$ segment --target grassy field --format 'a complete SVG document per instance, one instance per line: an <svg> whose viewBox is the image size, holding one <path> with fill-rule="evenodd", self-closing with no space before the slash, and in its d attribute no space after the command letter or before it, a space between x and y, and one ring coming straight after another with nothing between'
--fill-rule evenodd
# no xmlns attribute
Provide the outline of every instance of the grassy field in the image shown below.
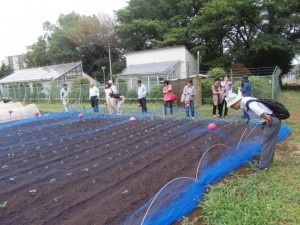
<svg viewBox="0 0 300 225"><path fill-rule="evenodd" d="M300 92L292 91L282 92L280 101L289 109L291 115L290 119L283 121L291 127L292 132L288 139L277 145L274 162L272 166L268 171L252 172L246 169L234 173L230 175L217 185L210 186L208 192L201 201L200 208L201 213L198 215L193 214L193 217L187 217L183 219L182 225L211 224L214 225L223 224L264 225L268 224L281 225L293 225L300 224L300 134L300 116L299 112L300 106Z"/></svg>

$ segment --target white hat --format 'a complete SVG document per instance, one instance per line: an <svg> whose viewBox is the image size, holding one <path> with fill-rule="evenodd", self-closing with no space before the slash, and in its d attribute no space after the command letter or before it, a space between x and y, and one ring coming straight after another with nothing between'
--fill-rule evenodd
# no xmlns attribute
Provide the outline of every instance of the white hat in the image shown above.
<svg viewBox="0 0 300 225"><path fill-rule="evenodd" d="M226 103L227 101L227 106L228 108L235 104L236 103L240 100L241 100L242 97L240 97L236 94L234 93L230 93L225 99Z"/></svg>
<svg viewBox="0 0 300 225"><path fill-rule="evenodd" d="M112 84L113 82L114 81L110 80L107 82Z"/></svg>

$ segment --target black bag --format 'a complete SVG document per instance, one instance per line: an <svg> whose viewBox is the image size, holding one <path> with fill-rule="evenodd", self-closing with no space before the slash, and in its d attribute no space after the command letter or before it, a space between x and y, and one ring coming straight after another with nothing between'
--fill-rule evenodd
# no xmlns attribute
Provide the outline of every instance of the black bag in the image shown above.
<svg viewBox="0 0 300 225"><path fill-rule="evenodd" d="M246 107L248 111L249 109L249 104L254 101L258 102L263 104L271 110L273 111L273 115L272 113L271 116L274 116L278 118L279 119L286 119L290 117L290 113L289 112L285 107L284 105L279 102L275 100L269 99L251 99L246 102Z"/></svg>

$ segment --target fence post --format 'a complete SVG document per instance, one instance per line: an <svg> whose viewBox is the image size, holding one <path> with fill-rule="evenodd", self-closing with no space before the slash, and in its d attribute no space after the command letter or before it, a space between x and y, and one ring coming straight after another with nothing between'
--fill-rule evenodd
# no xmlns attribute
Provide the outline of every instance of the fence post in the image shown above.
<svg viewBox="0 0 300 225"><path fill-rule="evenodd" d="M274 99L275 84L275 75L277 70L277 66L276 66L272 74L272 99Z"/></svg>
<svg viewBox="0 0 300 225"><path fill-rule="evenodd" d="M231 68L230 71L230 78L232 83L234 83L233 78L233 73Z"/></svg>
<svg viewBox="0 0 300 225"><path fill-rule="evenodd" d="M80 83L79 97L79 102L82 103L81 95L82 89L82 84Z"/></svg>

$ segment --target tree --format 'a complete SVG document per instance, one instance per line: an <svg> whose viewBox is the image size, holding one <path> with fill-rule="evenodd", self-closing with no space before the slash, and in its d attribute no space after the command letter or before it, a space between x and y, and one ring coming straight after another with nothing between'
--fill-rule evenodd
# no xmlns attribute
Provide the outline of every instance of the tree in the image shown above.
<svg viewBox="0 0 300 225"><path fill-rule="evenodd" d="M26 53L24 58L26 63L27 67L32 67L45 66L51 64L51 63L47 49L47 40L41 36L38 38L38 42L33 44L31 52Z"/></svg>
<svg viewBox="0 0 300 225"><path fill-rule="evenodd" d="M2 62L0 69L0 78L11 74L14 72L13 68L9 65L7 65Z"/></svg>

